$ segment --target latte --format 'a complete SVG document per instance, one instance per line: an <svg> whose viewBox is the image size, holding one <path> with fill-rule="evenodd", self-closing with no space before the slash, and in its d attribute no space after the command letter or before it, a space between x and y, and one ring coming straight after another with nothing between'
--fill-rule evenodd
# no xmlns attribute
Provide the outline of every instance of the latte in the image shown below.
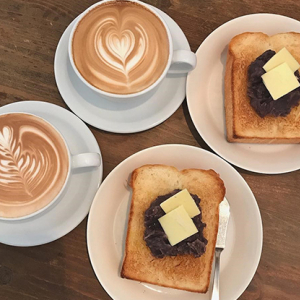
<svg viewBox="0 0 300 300"><path fill-rule="evenodd" d="M72 45L72 52L73 60L77 69L85 80L95 87L103 91L115 94L130 94L139 92L147 88L157 81L165 69L167 65L169 57L169 44L168 35L165 27L161 20L153 13L148 9L136 2L124 1L110 1L97 6L90 11L81 19L76 28L73 36Z"/></svg>
<svg viewBox="0 0 300 300"><path fill-rule="evenodd" d="M61 136L51 125L42 119L32 115L20 113L12 113L10 114L0 115L0 217L5 218L15 218L29 215L43 208L53 201L62 189L65 183L69 170L69 157L67 148Z"/></svg>

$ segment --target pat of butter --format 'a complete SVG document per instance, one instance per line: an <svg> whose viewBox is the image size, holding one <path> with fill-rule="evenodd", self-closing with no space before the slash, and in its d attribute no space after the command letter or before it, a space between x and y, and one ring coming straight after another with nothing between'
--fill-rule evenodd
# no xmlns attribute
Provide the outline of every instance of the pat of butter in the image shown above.
<svg viewBox="0 0 300 300"><path fill-rule="evenodd" d="M262 75L262 79L266 87L270 93L274 101L290 92L295 89L300 85L292 70L290 68L287 63L283 63L270 71Z"/></svg>
<svg viewBox="0 0 300 300"><path fill-rule="evenodd" d="M167 236L170 243L173 246L194 234L198 232L198 230L193 221L189 216L185 209L184 210L183 204L175 209L158 219L158 220Z"/></svg>
<svg viewBox="0 0 300 300"><path fill-rule="evenodd" d="M191 196L187 189L184 189L160 204L161 208L163 209L165 213L168 213L181 205L183 205L189 216L192 218L200 214L200 211L197 205Z"/></svg>
<svg viewBox="0 0 300 300"><path fill-rule="evenodd" d="M300 66L298 62L286 48L283 48L270 59L263 67L266 72L268 72L274 68L286 62L293 72L294 72L299 69Z"/></svg>

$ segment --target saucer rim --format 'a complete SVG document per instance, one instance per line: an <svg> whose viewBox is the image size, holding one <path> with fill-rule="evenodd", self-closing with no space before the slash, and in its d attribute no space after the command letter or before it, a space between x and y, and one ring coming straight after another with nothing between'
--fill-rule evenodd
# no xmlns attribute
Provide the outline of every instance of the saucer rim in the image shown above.
<svg viewBox="0 0 300 300"><path fill-rule="evenodd" d="M61 67L58 63L58 56L61 56L60 52L66 52L66 59L69 59L68 54L68 49L63 49L62 43L66 42L67 46L69 42L64 40L70 35L70 33L72 30L79 15L69 24L61 36L56 49L54 59L54 75L57 88L65 104L69 107L72 112L85 122L94 127L107 132L117 133L124 134L136 133L145 131L155 127L159 125L171 117L178 109L186 98L186 89L187 79L188 73L184 74L180 74L182 82L178 83L183 86L180 92L180 96L175 96L181 99L178 103L174 103L171 110L167 111L164 116L148 123L140 127L134 126L137 122L133 125L125 129L121 128L124 123L120 123L119 129L111 128L111 126L103 125L99 125L99 122L90 121L86 117L82 117L79 112L80 108L76 108L76 104L74 105L72 100L68 100L69 96L63 98L63 94L66 94L65 89L67 89L62 87L67 83L62 84L58 78L59 71ZM161 10L153 6L146 4L158 12L157 13L162 16L160 17L167 23L166 19L175 24L177 28L185 38L185 44L184 49L191 50L189 43L184 33L177 23L169 16ZM168 72L166 76L160 83L157 87L158 91L161 87L161 83L168 78ZM174 30L170 29L171 37ZM150 115L150 117L155 116L156 113ZM104 100L106 98L100 97Z"/></svg>
<svg viewBox="0 0 300 300"><path fill-rule="evenodd" d="M103 180L103 166L104 164L101 150L99 145L95 137L91 131L85 123L79 118L71 112L64 108L56 104L48 102L43 101L31 100L24 100L26 101L21 101L10 103L1 107L0 108L0 112L8 107L16 106L16 110L17 109L21 110L19 112L28 112L32 114L36 114L39 118L39 111L46 111L46 106L51 106L53 109L60 110L63 119L63 114L68 114L73 116L76 118L76 122L82 126L86 127L90 132L95 142L93 147L97 148L97 153L99 153L101 163L99 167L98 166L99 171L94 176L98 175L97 186L95 189L94 195L96 194ZM61 238L65 236L71 232L88 216L94 197L93 195L89 201L88 209L86 209L82 217L76 219L75 225L69 225L69 227L62 231L54 238L49 239L45 242L32 242L32 238L29 243L20 243L18 239L16 242L7 242L0 239L0 243L11 246L20 247L30 247L48 244ZM0 224L4 223L9 226L13 226L17 223L23 224L32 221L36 215L29 218L24 219L20 220L0 220ZM28 111L22 108L18 108L19 105L27 105L28 103L28 107L33 104L35 109ZM51 209L51 205L40 214L44 214L41 218L45 218ZM60 201L62 201L67 194L65 195L60 195L60 198L55 201L58 206ZM75 175L70 172L69 180ZM67 147L71 150L71 147L66 140ZM39 220L35 220L32 222L39 222ZM86 143L90 143L90 141L85 141ZM72 218L71 214L68 218ZM6 111L7 114L11 111ZM39 107L44 106L41 108Z"/></svg>

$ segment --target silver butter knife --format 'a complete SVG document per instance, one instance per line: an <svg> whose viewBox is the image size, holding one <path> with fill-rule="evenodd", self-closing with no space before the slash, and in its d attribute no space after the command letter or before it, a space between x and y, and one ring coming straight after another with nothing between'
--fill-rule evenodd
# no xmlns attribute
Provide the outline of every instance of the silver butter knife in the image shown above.
<svg viewBox="0 0 300 300"><path fill-rule="evenodd" d="M219 208L219 225L216 244L215 253L215 269L213 285L212 300L219 300L219 283L220 263L220 259L221 253L225 247L225 246L227 227L230 215L230 206L226 198L224 198L224 200L220 203Z"/></svg>

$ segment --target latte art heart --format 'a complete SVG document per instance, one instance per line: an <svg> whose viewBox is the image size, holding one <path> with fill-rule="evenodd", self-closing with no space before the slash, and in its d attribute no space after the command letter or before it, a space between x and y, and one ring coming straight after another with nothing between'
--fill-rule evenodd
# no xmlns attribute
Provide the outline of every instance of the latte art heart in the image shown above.
<svg viewBox="0 0 300 300"><path fill-rule="evenodd" d="M123 32L120 37L111 27L106 36L101 35L99 36L97 35L96 47L97 47L96 51L98 55L99 60L106 64L106 66L122 73L128 77L128 72L130 71L128 68L128 63L130 60L130 56L134 48L135 43L135 39L134 35L131 31L127 30Z"/></svg>
<svg viewBox="0 0 300 300"><path fill-rule="evenodd" d="M103 37L103 40L104 44L108 46L109 55L111 54L115 57L119 59L126 68L127 59L131 53L134 47L135 43L135 38L133 33L129 30L126 30L120 34L122 35L120 36L116 33L108 34L107 37ZM101 56L103 52L104 51L106 50L100 43L99 52ZM114 60L113 58L112 61Z"/></svg>
<svg viewBox="0 0 300 300"><path fill-rule="evenodd" d="M154 83L160 76L163 72L167 64L169 55L169 44L166 30L159 18L150 11L137 3L126 1L110 1L95 8L85 15L79 23L75 31L72 43L73 57L76 67L83 77L91 84L104 91L117 94L128 94L142 91Z"/></svg>
<svg viewBox="0 0 300 300"><path fill-rule="evenodd" d="M9 114L0 116L0 217L17 217L29 214L42 208L52 201L59 192L65 181L68 170L68 154L63 141L55 130L46 122L34 116L25 114Z"/></svg>

